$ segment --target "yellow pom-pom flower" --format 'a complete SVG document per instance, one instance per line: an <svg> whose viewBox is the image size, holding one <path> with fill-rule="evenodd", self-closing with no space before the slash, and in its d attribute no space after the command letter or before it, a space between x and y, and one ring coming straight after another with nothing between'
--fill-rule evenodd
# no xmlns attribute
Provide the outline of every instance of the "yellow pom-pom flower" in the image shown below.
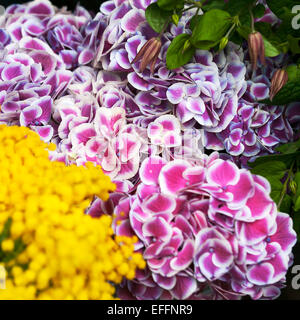
<svg viewBox="0 0 300 320"><path fill-rule="evenodd" d="M124 276L131 280L137 268L145 268L145 263L141 254L134 252L135 237L131 238L114 237L111 227L112 218L108 215L95 219L83 213L96 195L103 200L108 200L110 190L115 190L115 186L99 167L89 164L79 167L74 165L68 166L62 163L49 161L49 151L54 149L53 145L42 142L37 134L27 128L14 126L9 127L0 125L0 144L1 148L0 163L0 262L6 271L6 289L0 290L0 299L115 299L115 285L121 282Z"/></svg>

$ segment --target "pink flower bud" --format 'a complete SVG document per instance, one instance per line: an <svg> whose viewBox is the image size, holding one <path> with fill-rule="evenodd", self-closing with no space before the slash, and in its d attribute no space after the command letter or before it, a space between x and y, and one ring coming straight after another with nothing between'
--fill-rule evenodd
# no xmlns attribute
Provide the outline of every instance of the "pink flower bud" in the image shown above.
<svg viewBox="0 0 300 320"><path fill-rule="evenodd" d="M287 82L288 80L288 75L286 71L282 69L278 69L274 74L271 80L270 97L271 102L275 96Z"/></svg>
<svg viewBox="0 0 300 320"><path fill-rule="evenodd" d="M157 59L161 49L162 44L160 39L156 37L153 37L145 43L136 56L132 62L132 64L136 62L141 59L140 68L140 72L142 72L146 69L147 65L151 64L150 69L151 73L153 73Z"/></svg>
<svg viewBox="0 0 300 320"><path fill-rule="evenodd" d="M265 51L264 42L261 33L257 32L254 32L249 34L248 40L249 52L251 60L251 61L254 71L257 67L257 64L258 58L262 64L265 64Z"/></svg>

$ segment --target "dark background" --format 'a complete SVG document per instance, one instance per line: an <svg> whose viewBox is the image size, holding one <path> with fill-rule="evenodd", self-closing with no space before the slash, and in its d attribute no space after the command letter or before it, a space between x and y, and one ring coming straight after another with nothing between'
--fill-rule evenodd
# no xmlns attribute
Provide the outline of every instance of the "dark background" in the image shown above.
<svg viewBox="0 0 300 320"><path fill-rule="evenodd" d="M96 12L98 12L100 5L105 0L83 0L79 1L69 0L50 0L54 5L58 7L67 6L71 11L75 8L78 2L84 7L89 10ZM300 290L294 290L291 286L292 277L296 275L291 274L291 269L290 267L287 277L287 287L281 291L282 293L278 300L294 299L292 300L300 300ZM294 265L300 265L300 243L298 242L293 251L295 258ZM29 0L0 0L0 4L6 7L12 4L17 3L25 3Z"/></svg>

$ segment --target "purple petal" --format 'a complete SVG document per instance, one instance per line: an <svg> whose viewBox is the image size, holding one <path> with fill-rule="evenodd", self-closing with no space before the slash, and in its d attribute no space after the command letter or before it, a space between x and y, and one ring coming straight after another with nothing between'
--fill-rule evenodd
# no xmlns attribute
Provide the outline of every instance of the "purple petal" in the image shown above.
<svg viewBox="0 0 300 320"><path fill-rule="evenodd" d="M42 111L41 107L37 106L28 106L22 110L20 117L20 122L21 126L27 126L32 123L34 123L35 120L42 115Z"/></svg>
<svg viewBox="0 0 300 320"><path fill-rule="evenodd" d="M188 299L197 289L197 283L195 279L191 277L180 276L176 276L176 283L175 287L171 290L172 295L177 299L180 300Z"/></svg>
<svg viewBox="0 0 300 320"><path fill-rule="evenodd" d="M121 26L124 31L127 32L131 33L136 32L136 31L141 23L145 22L144 12L141 10L133 9L126 13L126 15L122 18L121 22Z"/></svg>
<svg viewBox="0 0 300 320"><path fill-rule="evenodd" d="M168 88L167 93L167 97L169 101L173 104L177 104L182 101L183 98L185 94L184 86L186 86L182 83L177 83Z"/></svg>

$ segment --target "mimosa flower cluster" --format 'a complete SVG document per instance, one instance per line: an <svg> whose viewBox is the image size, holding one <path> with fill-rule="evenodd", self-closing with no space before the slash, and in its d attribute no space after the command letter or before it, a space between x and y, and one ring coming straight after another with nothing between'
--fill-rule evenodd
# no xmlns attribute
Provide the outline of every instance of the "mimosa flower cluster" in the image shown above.
<svg viewBox="0 0 300 320"><path fill-rule="evenodd" d="M134 279L136 268L145 266L141 254L133 252L136 239L132 237L114 237L111 225L111 217L105 216L99 219L94 219L83 213L95 196L107 201L110 191L114 190L115 186L99 167L89 164L79 167L74 165L68 166L60 162L53 162L49 160L48 150L56 147L42 142L37 134L27 128L0 126L0 143L2 152L0 158L1 167L0 178L0 203L1 261L7 272L6 290L0 290L0 299L111 299L115 297L115 284L120 283L123 277Z"/></svg>

